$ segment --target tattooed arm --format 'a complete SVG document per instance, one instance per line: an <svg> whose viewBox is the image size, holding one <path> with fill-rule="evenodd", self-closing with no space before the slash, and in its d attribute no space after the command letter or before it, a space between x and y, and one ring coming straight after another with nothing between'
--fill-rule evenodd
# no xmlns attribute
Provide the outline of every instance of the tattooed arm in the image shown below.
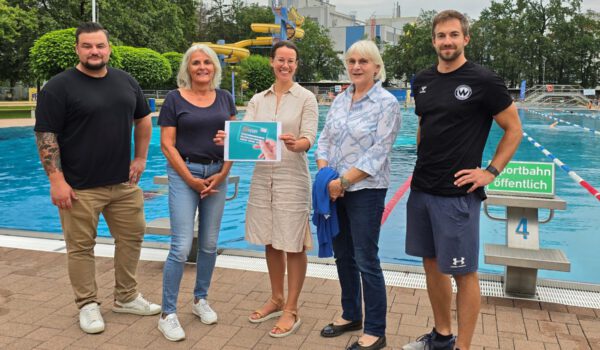
<svg viewBox="0 0 600 350"><path fill-rule="evenodd" d="M41 162L48 176L51 186L50 191L52 203L61 209L70 209L72 206L72 200L77 200L75 193L69 184L65 180L61 165L60 152L56 134L48 132L36 132L36 141Z"/></svg>

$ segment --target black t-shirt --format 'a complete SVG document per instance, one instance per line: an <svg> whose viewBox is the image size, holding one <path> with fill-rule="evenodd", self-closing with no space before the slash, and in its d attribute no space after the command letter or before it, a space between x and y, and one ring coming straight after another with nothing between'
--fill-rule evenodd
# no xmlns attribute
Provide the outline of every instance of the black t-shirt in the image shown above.
<svg viewBox="0 0 600 350"><path fill-rule="evenodd" d="M42 88L37 99L35 132L49 132L57 134L61 157L61 164L67 184L76 189L85 189L99 186L112 185L128 181L131 152L132 124L133 120L147 116L150 112L139 84L126 72L109 67L107 75L101 78L90 77L75 68L71 68L55 76Z"/></svg>
<svg viewBox="0 0 600 350"><path fill-rule="evenodd" d="M224 130L225 122L230 120L231 116L236 115L237 111L231 95L227 90L215 89L216 94L215 101L209 107L199 107L192 104L183 98L178 90L171 91L167 94L159 115L158 124L162 126L169 126L176 127L176 142L175 146L179 153L184 157L190 156L207 159L218 160L223 160L223 147L215 145L213 139L218 130Z"/></svg>
<svg viewBox="0 0 600 350"><path fill-rule="evenodd" d="M413 84L416 105L415 112L420 117L420 140L417 152L418 156L411 185L411 189L443 196L464 196L471 185L460 187L454 185L454 174L463 169L472 169L481 166L482 155L494 116L511 105L512 100L503 81L493 72L479 65L468 61L456 70L445 74L438 72L436 66L418 73ZM482 187L476 191L484 199L485 195Z"/></svg>

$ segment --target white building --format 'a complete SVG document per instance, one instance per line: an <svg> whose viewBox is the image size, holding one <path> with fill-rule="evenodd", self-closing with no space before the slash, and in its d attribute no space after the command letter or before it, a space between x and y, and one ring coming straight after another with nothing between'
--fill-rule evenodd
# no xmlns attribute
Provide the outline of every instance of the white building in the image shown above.
<svg viewBox="0 0 600 350"><path fill-rule="evenodd" d="M283 5L289 8L294 6L298 11L298 13L318 23L326 28L329 28L341 26L351 26L360 24L361 22L356 20L356 16L351 14L346 14L336 11L335 5L331 4L329 0L284 0Z"/></svg>
<svg viewBox="0 0 600 350"><path fill-rule="evenodd" d="M318 23L329 30L330 36L334 44L334 50L342 54L355 42L364 38L368 38L380 43L383 50L385 44L396 45L403 32L402 27L408 23L414 23L417 17L400 17L400 8L399 4L395 4L395 9L392 17L376 17L370 18L365 21L358 20L354 14L345 14L337 11L335 6L331 0L283 0L282 5L288 7L295 7L300 14Z"/></svg>

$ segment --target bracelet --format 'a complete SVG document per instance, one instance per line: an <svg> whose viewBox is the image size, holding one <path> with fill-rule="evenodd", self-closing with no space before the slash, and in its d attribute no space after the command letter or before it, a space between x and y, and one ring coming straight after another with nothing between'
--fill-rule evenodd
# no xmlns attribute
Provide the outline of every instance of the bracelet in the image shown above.
<svg viewBox="0 0 600 350"><path fill-rule="evenodd" d="M349 180L343 176L341 176L339 177L343 190L345 190L351 186L351 184Z"/></svg>
<svg viewBox="0 0 600 350"><path fill-rule="evenodd" d="M500 173L495 167L490 164L485 170L486 170L491 173L496 177L500 175Z"/></svg>

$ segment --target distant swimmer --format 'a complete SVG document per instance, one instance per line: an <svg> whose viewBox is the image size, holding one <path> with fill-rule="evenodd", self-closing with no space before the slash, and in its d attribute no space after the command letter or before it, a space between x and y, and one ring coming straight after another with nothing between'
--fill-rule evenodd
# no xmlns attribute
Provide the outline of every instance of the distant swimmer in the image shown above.
<svg viewBox="0 0 600 350"><path fill-rule="evenodd" d="M553 123L548 127L553 128L560 122L557 121Z"/></svg>

